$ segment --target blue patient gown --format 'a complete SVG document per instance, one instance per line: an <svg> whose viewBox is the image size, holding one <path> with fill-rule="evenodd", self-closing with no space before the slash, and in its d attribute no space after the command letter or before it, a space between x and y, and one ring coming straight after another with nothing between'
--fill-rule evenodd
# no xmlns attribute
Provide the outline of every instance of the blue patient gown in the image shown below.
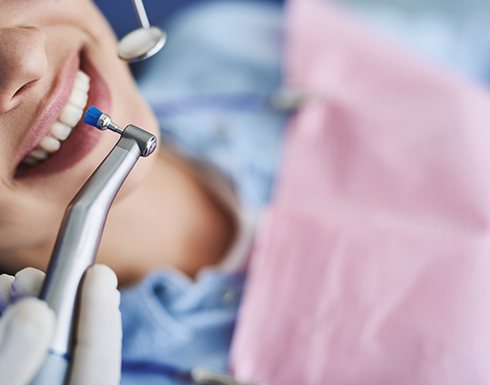
<svg viewBox="0 0 490 385"><path fill-rule="evenodd" d="M156 113L162 130L162 140L187 156L200 159L215 166L234 184L238 198L246 210L256 211L269 200L280 155L285 117L268 107L266 100L280 85L280 53L282 9L276 4L243 1L223 3L219 2L205 3L184 12L166 26L168 33L168 46L143 69L140 86ZM189 369L200 367L221 371L227 371L229 349L245 276L245 271L227 271L216 268L203 268L194 282L177 271L162 268L134 286L122 290L121 309L123 320L123 385L178 384L186 383L173 378L170 372L174 369Z"/></svg>

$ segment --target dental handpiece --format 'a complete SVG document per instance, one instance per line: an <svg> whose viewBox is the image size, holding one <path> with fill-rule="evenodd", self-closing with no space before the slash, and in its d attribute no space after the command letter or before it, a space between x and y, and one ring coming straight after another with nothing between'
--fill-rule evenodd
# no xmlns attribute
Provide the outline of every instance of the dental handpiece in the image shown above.
<svg viewBox="0 0 490 385"><path fill-rule="evenodd" d="M78 295L81 282L86 271L94 262L109 209L122 184L140 157L150 155L156 149L156 140L155 136L133 125L129 125L122 129L112 121L110 117L94 107L89 107L83 121L102 130L108 129L121 135L119 141L91 176L68 206L65 213L50 261L48 270L40 296L55 313L57 321L55 335L48 354L40 370L30 385L65 385L68 379L70 366L70 356L73 346L74 325L76 321Z"/></svg>

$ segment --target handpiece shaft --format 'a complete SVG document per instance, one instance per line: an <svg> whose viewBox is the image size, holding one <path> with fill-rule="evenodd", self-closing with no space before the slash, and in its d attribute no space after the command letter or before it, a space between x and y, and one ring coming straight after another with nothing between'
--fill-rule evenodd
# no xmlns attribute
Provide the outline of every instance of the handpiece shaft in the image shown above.
<svg viewBox="0 0 490 385"><path fill-rule="evenodd" d="M47 302L48 306L54 311L57 321L54 338L48 355L36 377L29 385L65 385L68 376L70 356L73 343L73 330L75 317L77 313L77 300L81 281L85 272L94 262L109 209L118 191L139 158L141 154L140 148L135 140L122 136L109 154L91 176L69 205L63 219L40 297Z"/></svg>
<svg viewBox="0 0 490 385"><path fill-rule="evenodd" d="M111 152L95 171L67 208L49 267L46 280L41 293L41 299L45 300L57 316L57 328L51 349L62 354L68 353L71 345L72 329L72 320L75 306L79 283L87 268L94 263L100 240L109 209L116 194L129 173L139 158L140 152L136 143L132 140L122 137Z"/></svg>

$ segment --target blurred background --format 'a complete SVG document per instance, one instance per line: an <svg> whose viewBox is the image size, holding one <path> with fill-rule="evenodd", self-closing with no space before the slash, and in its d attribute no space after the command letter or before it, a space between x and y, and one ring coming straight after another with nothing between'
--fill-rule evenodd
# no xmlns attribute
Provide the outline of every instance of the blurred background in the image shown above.
<svg viewBox="0 0 490 385"><path fill-rule="evenodd" d="M346 6L359 15L383 34L403 46L428 60L441 64L475 80L486 86L490 86L490 0L484 0L331 0ZM98 5L111 22L119 37L138 25L134 14L130 0L95 0ZM180 10L191 5L210 0L146 0L145 3L152 23L163 23ZM283 4L283 0L249 0L253 1L265 1Z"/></svg>
<svg viewBox="0 0 490 385"><path fill-rule="evenodd" d="M381 30L384 34L431 60L436 61L465 74L488 86L490 81L490 1L485 0L343 0L343 2L367 19L371 23Z"/></svg>

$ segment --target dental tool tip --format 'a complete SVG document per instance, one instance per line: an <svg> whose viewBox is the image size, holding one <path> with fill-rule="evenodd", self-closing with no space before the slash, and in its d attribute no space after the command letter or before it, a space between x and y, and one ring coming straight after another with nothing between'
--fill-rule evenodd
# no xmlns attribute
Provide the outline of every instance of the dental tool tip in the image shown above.
<svg viewBox="0 0 490 385"><path fill-rule="evenodd" d="M126 138L133 140L137 145L140 152L140 156L146 157L153 153L157 147L157 140L154 135L136 126L130 124L123 129L113 122L110 116L104 113L92 105L86 112L84 116L84 122L102 130L108 129L117 133Z"/></svg>
<svg viewBox="0 0 490 385"><path fill-rule="evenodd" d="M84 123L96 127L98 127L98 123L99 119L103 113L103 112L94 106L91 106L86 112L84 116Z"/></svg>
<svg viewBox="0 0 490 385"><path fill-rule="evenodd" d="M103 130L108 129L117 133L122 134L123 130L115 123L112 120L109 115L104 113L94 106L91 106L86 112L84 116L84 121L85 123L100 129Z"/></svg>

